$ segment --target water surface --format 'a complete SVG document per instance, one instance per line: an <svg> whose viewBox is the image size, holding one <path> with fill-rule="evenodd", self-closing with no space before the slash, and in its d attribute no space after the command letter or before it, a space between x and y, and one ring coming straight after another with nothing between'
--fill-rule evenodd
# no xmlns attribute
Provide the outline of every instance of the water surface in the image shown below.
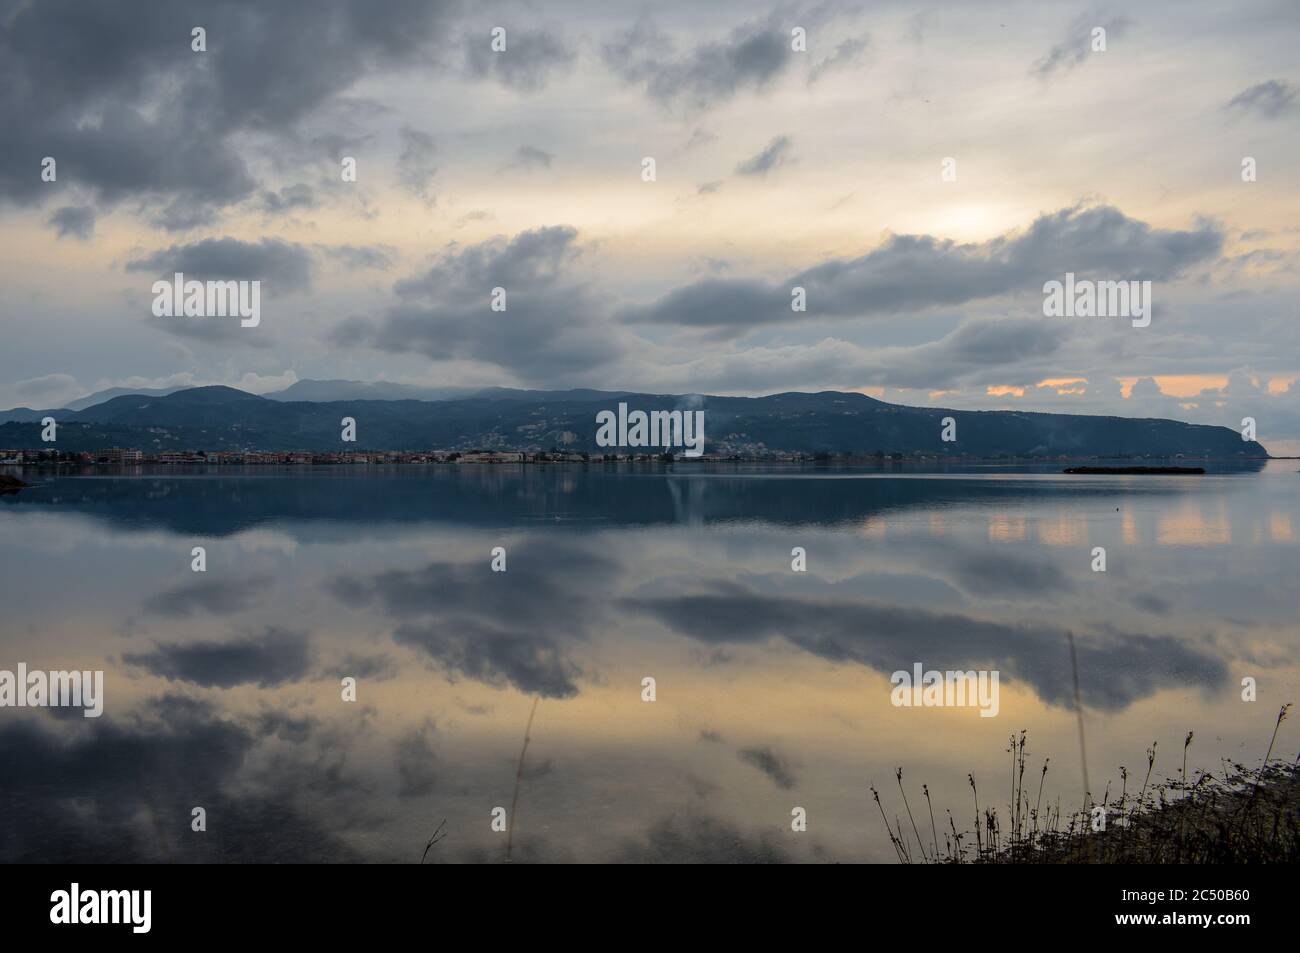
<svg viewBox="0 0 1300 953"><path fill-rule="evenodd" d="M988 804L1009 801L1008 735L1028 729L1031 776L1051 757L1044 798L1069 808L1083 799L1067 633L1076 641L1093 794L1144 766L1147 745L1159 740L1156 777L1178 773L1184 734L1196 731L1190 761L1215 768L1223 757L1257 764L1281 703L1298 699L1296 578L1300 578L1300 477L1294 460L1198 477L1067 476L1048 468L971 467L938 473L746 467L443 466L133 471L108 475L13 471L42 485L0 498L0 669L104 669L107 707L98 720L65 711L0 708L0 860L418 861L435 826L448 822L430 861L502 861L508 835L491 830L493 808L511 808L525 723L539 697L510 833L513 860L894 860L869 784L901 815L894 770L901 765L914 811L928 783L939 824L972 825L970 772ZM925 668L1000 671L1000 712L892 707L890 672ZM1241 701L1242 677L1257 678L1259 701ZM357 702L340 699L341 677L358 679ZM190 571L193 546L206 548L207 573ZM192 807L206 808L207 832L191 831ZM790 831L793 808L807 811L807 832ZM1278 746L1294 753L1297 738L1287 722ZM493 548L505 548L507 571L491 571ZM807 572L791 571L793 548L806 551ZM1091 570L1096 546L1107 551L1107 572ZM656 701L642 701L643 678L656 679Z"/></svg>

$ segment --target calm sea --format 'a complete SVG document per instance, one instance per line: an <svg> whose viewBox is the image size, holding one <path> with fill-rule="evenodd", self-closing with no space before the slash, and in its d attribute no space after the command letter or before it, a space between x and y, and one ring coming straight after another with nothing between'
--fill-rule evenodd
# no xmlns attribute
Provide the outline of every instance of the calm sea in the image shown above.
<svg viewBox="0 0 1300 953"><path fill-rule="evenodd" d="M13 470L39 486L0 498L0 670L103 670L106 685L102 718L67 710L0 707L0 861L419 861L434 830L446 820L429 862L492 861L513 860L895 861L869 784L907 825L896 768L929 846L926 784L939 828L973 826L972 774L983 806L1007 808L1011 782L1008 737L1024 730L1035 794L1044 757L1051 759L1041 800L1070 812L1085 796L1068 639L1075 643L1092 796L1146 771L1146 748L1158 741L1154 779L1178 773L1185 733L1195 731L1188 767L1260 762L1281 703L1300 700L1300 476L1297 461L1272 461L1261 469L1186 477L1065 476L1055 468L969 468L938 473L746 467L607 468L493 466L290 468L69 475ZM999 672L997 716L969 707L902 707L891 704L891 672L923 669ZM1283 754L1298 746L1294 718L1278 738ZM1256 679L1257 701L1241 700L1245 677ZM355 678L355 702L342 699L345 677ZM201 546L207 571L191 570ZM207 830L191 829L200 806ZM800 808L807 830L790 829Z"/></svg>

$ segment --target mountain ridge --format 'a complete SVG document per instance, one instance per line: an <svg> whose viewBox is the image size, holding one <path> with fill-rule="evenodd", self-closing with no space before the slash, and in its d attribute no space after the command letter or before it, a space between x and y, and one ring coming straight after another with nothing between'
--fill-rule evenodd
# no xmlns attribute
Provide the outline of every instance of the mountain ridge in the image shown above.
<svg viewBox="0 0 1300 953"><path fill-rule="evenodd" d="M889 453L982 456L1209 456L1219 458L1268 457L1266 448L1228 428L1162 419L1007 410L967 410L896 405L852 391L786 392L756 397L662 394L580 389L565 391L517 391L506 388L485 389L477 395L436 401L369 399L334 401L289 401L212 384L164 395L120 395L79 411L29 412L54 416L59 424L58 450L90 450L132 445L148 453L164 450L307 450L317 452L369 449L404 450L451 449L547 450L555 448L591 452L653 452L653 448L600 447L596 442L596 414L625 402L634 410L705 410L706 454L759 455L771 453ZM0 447L11 449L51 449L39 439L38 417L0 423ZM340 439L342 417L357 420L357 442L345 444ZM943 419L956 420L956 442L942 440Z"/></svg>

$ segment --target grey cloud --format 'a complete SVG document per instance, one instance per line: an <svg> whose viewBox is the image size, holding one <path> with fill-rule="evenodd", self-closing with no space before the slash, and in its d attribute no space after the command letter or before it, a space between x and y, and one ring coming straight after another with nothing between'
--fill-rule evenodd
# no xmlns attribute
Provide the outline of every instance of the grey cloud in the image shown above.
<svg viewBox="0 0 1300 953"><path fill-rule="evenodd" d="M277 191L263 191L258 203L261 210L269 214L283 214L298 209L308 209L316 207L319 203L310 185L302 183L283 187Z"/></svg>
<svg viewBox="0 0 1300 953"><path fill-rule="evenodd" d="M363 858L337 835L341 825L337 812L323 823L293 807L294 800L304 789L333 798L345 792L349 780L278 752L273 775L258 779L258 793L232 793L232 782L273 726L236 722L205 702L173 695L152 699L127 716L104 715L90 734L53 731L31 718L0 727L0 746L23 770L0 772L0 801L18 807L26 823L0 827L0 859L8 863L311 862L355 862ZM166 835L167 822L140 824L140 818L177 819L186 834L195 792L202 792L211 827L203 836L178 838ZM277 717L274 731L283 737L303 738L304 725L286 735L287 724Z"/></svg>
<svg viewBox="0 0 1300 953"><path fill-rule="evenodd" d="M395 759L399 780L398 794L402 797L423 796L433 791L437 777L435 765L437 757L431 741L436 728L430 720L422 725L408 729L395 742Z"/></svg>
<svg viewBox="0 0 1300 953"><path fill-rule="evenodd" d="M367 655L349 654L330 668L330 677L352 676L361 679L386 680L396 677L398 665L391 655L380 653Z"/></svg>
<svg viewBox="0 0 1300 953"><path fill-rule="evenodd" d="M1134 606L1146 612L1159 615L1167 615L1172 609L1171 603L1166 599L1153 593L1134 593L1130 601Z"/></svg>
<svg viewBox="0 0 1300 953"><path fill-rule="evenodd" d="M1072 691L1065 630L1050 624L991 621L968 615L933 612L869 601L815 600L775 596L734 583L714 581L698 594L623 600L627 608L648 612L679 633L710 645L757 643L778 637L818 657L837 663L856 662L882 673L910 669L915 660L941 670L995 669L1028 683L1046 703L1068 706ZM1227 669L1223 661L1171 636L1119 633L1076 638L1082 694L1089 706L1108 711L1118 711L1164 687L1198 685L1208 690L1220 684Z"/></svg>
<svg viewBox="0 0 1300 953"><path fill-rule="evenodd" d="M150 224L167 231L185 231L213 224L218 219L218 204L226 204L211 202L197 202L185 196L173 199L161 208L156 210L149 218ZM234 201L238 196L231 196L229 201Z"/></svg>
<svg viewBox="0 0 1300 953"><path fill-rule="evenodd" d="M149 613L175 618L189 617L201 612L222 615L238 613L248 609L269 586L266 581L257 577L241 579L210 579L202 578L192 583L187 583L150 598L144 603L144 610Z"/></svg>
<svg viewBox="0 0 1300 953"><path fill-rule="evenodd" d="M907 35L910 41L918 45L923 44L928 30L937 22L937 13L931 9L913 15L908 22Z"/></svg>
<svg viewBox="0 0 1300 953"><path fill-rule="evenodd" d="M204 686L227 688L242 684L255 684L261 687L272 687L302 678L310 667L310 649L307 635L271 626L256 634L225 642L209 641L159 644L153 652L123 655L124 662L144 669L157 676Z"/></svg>
<svg viewBox="0 0 1300 953"><path fill-rule="evenodd" d="M504 168L525 170L538 169L550 169L555 155L530 145L522 145L517 149L512 162Z"/></svg>
<svg viewBox="0 0 1300 953"><path fill-rule="evenodd" d="M66 395L69 391L80 387L77 380L74 376L63 373L53 373L34 378L17 381L14 385L14 390L26 399L39 403L48 399L55 398Z"/></svg>
<svg viewBox="0 0 1300 953"><path fill-rule="evenodd" d="M848 37L841 41L831 54L814 64L809 73L809 83L815 83L828 73L856 65L862 61L864 54L870 45L870 37L865 35L861 37Z"/></svg>
<svg viewBox="0 0 1300 953"><path fill-rule="evenodd" d="M554 771L554 763L551 758L539 761L528 760L518 769L520 779L528 781L534 781L551 775ZM512 759L507 759L507 763L513 766L516 762Z"/></svg>
<svg viewBox="0 0 1300 953"><path fill-rule="evenodd" d="M1098 27L1105 28L1108 47L1110 42L1124 35L1133 22L1123 15L1104 20L1097 13L1085 13L1074 20L1066 31L1065 37L1046 54L1031 66L1031 73L1044 80L1055 73L1068 71L1082 64L1092 53L1092 30Z"/></svg>
<svg viewBox="0 0 1300 953"><path fill-rule="evenodd" d="M493 573L485 561L465 563L435 562L417 570L390 570L367 578L339 577L328 587L335 597L351 606L374 607L401 623L394 632L393 641L422 651L446 671L493 685L511 684L523 691L553 697L570 697L577 693L576 680L582 673L570 656L573 641L583 635L583 626L572 621L575 617L593 623L602 612L601 587L619 571L619 565L581 545L531 540L510 547L508 573Z"/></svg>
<svg viewBox="0 0 1300 953"><path fill-rule="evenodd" d="M451 251L423 275L396 283L394 289L399 296L414 298L430 294L447 285L480 285L485 292L494 286L553 286L580 252L576 245L577 230L569 226L552 226L521 232L508 241L498 238Z"/></svg>
<svg viewBox="0 0 1300 953"><path fill-rule="evenodd" d="M348 271L377 270L388 270L395 261L397 250L393 247L386 244L358 245L345 244L330 246L319 246L321 251L327 256L342 263Z"/></svg>
<svg viewBox="0 0 1300 953"><path fill-rule="evenodd" d="M311 716L295 716L286 711L268 710L257 715L254 721L254 729L260 738L275 738L295 744L302 744L308 741L321 730L321 721Z"/></svg>
<svg viewBox="0 0 1300 953"><path fill-rule="evenodd" d="M527 380L554 379L563 375L588 372L621 354L622 342L605 320L603 309L588 286L566 279L567 269L579 254L574 228L559 226L523 232L508 241L499 238L463 248L453 247L426 273L395 283L394 290L402 301L374 319L357 318L340 324L332 334L336 343L363 344L392 353L418 352L436 360L468 359L493 363ZM507 290L507 312L490 311L491 292L497 286Z"/></svg>
<svg viewBox="0 0 1300 953"><path fill-rule="evenodd" d="M740 750L736 753L741 760L758 769L780 788L787 790L794 788L796 784L793 768L789 761L768 747L753 747Z"/></svg>
<svg viewBox="0 0 1300 953"><path fill-rule="evenodd" d="M787 164L791 161L789 155L792 139L786 135L775 136L771 141L761 152L736 166L736 174L744 176L764 176L774 169Z"/></svg>
<svg viewBox="0 0 1300 953"><path fill-rule="evenodd" d="M257 186L239 137L248 132L289 135L298 121L376 66L393 68L427 58L429 44L444 26L447 5L416 0L289 0L268 4L183 0L144 7L129 0L106 0L88 8L74 0L53 0L11 6L0 34L0 84L8 93L0 102L0 195L18 203L40 202L54 188L43 184L32 158L51 154L59 163L59 183L69 180L94 191L101 203L136 197L156 210L156 224L177 230L211 221L215 210L250 196ZM189 31L198 23L207 29L208 53L192 52Z"/></svg>
<svg viewBox="0 0 1300 953"><path fill-rule="evenodd" d="M329 164L329 179L331 184L338 180L339 163L343 157L349 155L355 157L367 151L376 139L376 135L372 133L348 135L333 131L313 136L305 145L307 155L312 160Z"/></svg>
<svg viewBox="0 0 1300 953"><path fill-rule="evenodd" d="M182 245L175 244L141 258L128 261L125 267L128 272L145 272L166 279L176 272L184 272L189 280L260 280L265 284L264 293L279 294L308 290L312 275L312 258L308 249L300 244L269 238L253 243L231 238L219 238Z"/></svg>
<svg viewBox="0 0 1300 953"><path fill-rule="evenodd" d="M643 837L635 840L625 840L612 858L613 862L634 864L665 863L735 864L784 863L793 860L778 837L767 831L751 837L732 824L717 818L695 815L684 817L674 815L663 819L652 825Z"/></svg>
<svg viewBox="0 0 1300 953"><path fill-rule="evenodd" d="M985 376L997 371L998 383L1004 382L1006 368L1014 366L1017 374L1039 381L1052 369L1046 366L1073 334L1068 325L1029 318L977 319L969 319L939 340L908 347L868 348L830 337L811 344L743 348L699 358L674 367L675 379L698 389L702 383L714 388L770 392L777 389L878 386L909 388L951 387L957 381Z"/></svg>
<svg viewBox="0 0 1300 953"><path fill-rule="evenodd" d="M571 66L577 55L559 34L543 29L532 30L511 28L507 25L506 49L498 52L492 50L490 33L486 30L465 35L465 63L469 75L482 79L490 78L509 88L530 92L543 88L552 76L561 73Z"/></svg>
<svg viewBox="0 0 1300 953"><path fill-rule="evenodd" d="M933 371L944 367L952 373L983 367L997 367L1034 358L1045 358L1053 355L1070 335L1070 327L1047 323L1035 318L968 319L940 340L909 349L899 356L899 373L890 378L901 382L909 374L914 385L921 380L934 380Z"/></svg>
<svg viewBox="0 0 1300 953"><path fill-rule="evenodd" d="M86 206L66 206L56 210L49 218L49 224L57 229L59 238L72 237L88 242L93 236L96 216L93 208Z"/></svg>
<svg viewBox="0 0 1300 953"><path fill-rule="evenodd" d="M927 235L894 235L876 249L856 259L828 261L793 275L776 286L753 280L707 280L676 289L650 306L625 310L623 320L742 330L759 324L899 313L960 304L1007 294L1041 294L1042 283L1068 271L1105 278L1167 280L1221 252L1225 234L1216 224L1200 221L1192 231L1156 229L1109 206L1075 207L1041 215L1023 232L1006 234L986 242L961 244ZM805 287L809 309L804 314L790 311L791 287Z"/></svg>
<svg viewBox="0 0 1300 953"><path fill-rule="evenodd" d="M1282 118L1296 110L1300 87L1284 79L1272 79L1247 88L1232 98L1226 106L1230 109L1236 109L1249 113L1253 113L1268 119Z"/></svg>
<svg viewBox="0 0 1300 953"><path fill-rule="evenodd" d="M497 687L512 685L522 692L554 698L568 698L578 694L576 680L583 674L556 639L526 631L510 630L479 624L467 619L455 619L450 622L401 624L394 632L394 642L424 651L450 675L459 675Z"/></svg>
<svg viewBox="0 0 1300 953"><path fill-rule="evenodd" d="M665 107L684 107L688 109L705 109L731 98L745 90L763 90L790 65L792 55L789 36L775 17L740 25L724 40L703 43L679 55L671 38L657 30L649 20L644 18L603 45L602 54L606 65L626 83L643 87L648 96Z"/></svg>
<svg viewBox="0 0 1300 953"><path fill-rule="evenodd" d="M1056 564L1040 559L1029 559L1002 551L993 559L987 549L972 549L949 544L935 552L924 554L926 562L948 572L956 584L966 593L980 597L1024 597L1035 596L1045 592L1069 592L1075 588L1071 579Z"/></svg>
<svg viewBox="0 0 1300 953"><path fill-rule="evenodd" d="M235 320L181 320L174 318L149 316L145 321L146 326L168 334L198 342L220 346L238 345L256 350L270 350L275 343L264 319L261 329L263 333L251 333L240 327L240 322ZM188 354L181 359L190 360L193 355L186 349ZM180 347L187 347L179 342L169 342Z"/></svg>
<svg viewBox="0 0 1300 953"><path fill-rule="evenodd" d="M398 159L398 177L403 187L423 199L428 204L433 204L434 198L429 191L429 187L437 171L437 166L435 160L436 146L432 137L426 133L404 126L400 131L402 149Z"/></svg>
<svg viewBox="0 0 1300 953"><path fill-rule="evenodd" d="M717 134L701 127L695 127L692 132L686 143L681 147L681 152L686 153L708 145L712 143L718 139Z"/></svg>

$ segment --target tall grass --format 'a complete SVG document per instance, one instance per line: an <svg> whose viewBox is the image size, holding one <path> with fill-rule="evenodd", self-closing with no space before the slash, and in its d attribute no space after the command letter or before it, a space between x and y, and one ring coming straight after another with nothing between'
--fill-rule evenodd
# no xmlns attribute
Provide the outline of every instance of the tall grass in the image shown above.
<svg viewBox="0 0 1300 953"><path fill-rule="evenodd" d="M911 824L922 862L963 863L1300 863L1300 756L1289 762L1272 758L1278 732L1292 705L1280 708L1264 759L1256 768L1224 760L1219 771L1197 771L1189 780L1187 760L1194 733L1185 736L1182 764L1173 777L1151 784L1157 749L1155 741L1147 750L1148 769L1137 796L1128 791L1128 769L1120 766L1121 792L1112 800L1108 783L1099 803L1085 787L1080 809L1063 816L1059 801L1043 810L1043 793L1049 762L1042 763L1038 793L1032 803L1025 791L1026 733L1010 737L1011 781L1005 826L1009 837L1002 838L1004 824L997 807L987 806L981 816L976 779L968 774L975 805L974 830L959 830L951 813L943 847L938 846L931 805L933 854L927 854L915 824ZM891 828L879 793L872 787L872 792L900 863L913 863L913 855L900 823ZM1105 823L1101 830L1093 830L1093 808L1104 807ZM900 767L896 774L904 805L908 806ZM929 785L922 785L923 796L930 802Z"/></svg>
<svg viewBox="0 0 1300 953"><path fill-rule="evenodd" d="M518 762L515 781L510 810L507 820L506 862L510 862L512 857L512 848L513 834L516 823L516 811L526 752L530 741L531 726L541 697L537 696L534 700L525 729L524 738Z"/></svg>

